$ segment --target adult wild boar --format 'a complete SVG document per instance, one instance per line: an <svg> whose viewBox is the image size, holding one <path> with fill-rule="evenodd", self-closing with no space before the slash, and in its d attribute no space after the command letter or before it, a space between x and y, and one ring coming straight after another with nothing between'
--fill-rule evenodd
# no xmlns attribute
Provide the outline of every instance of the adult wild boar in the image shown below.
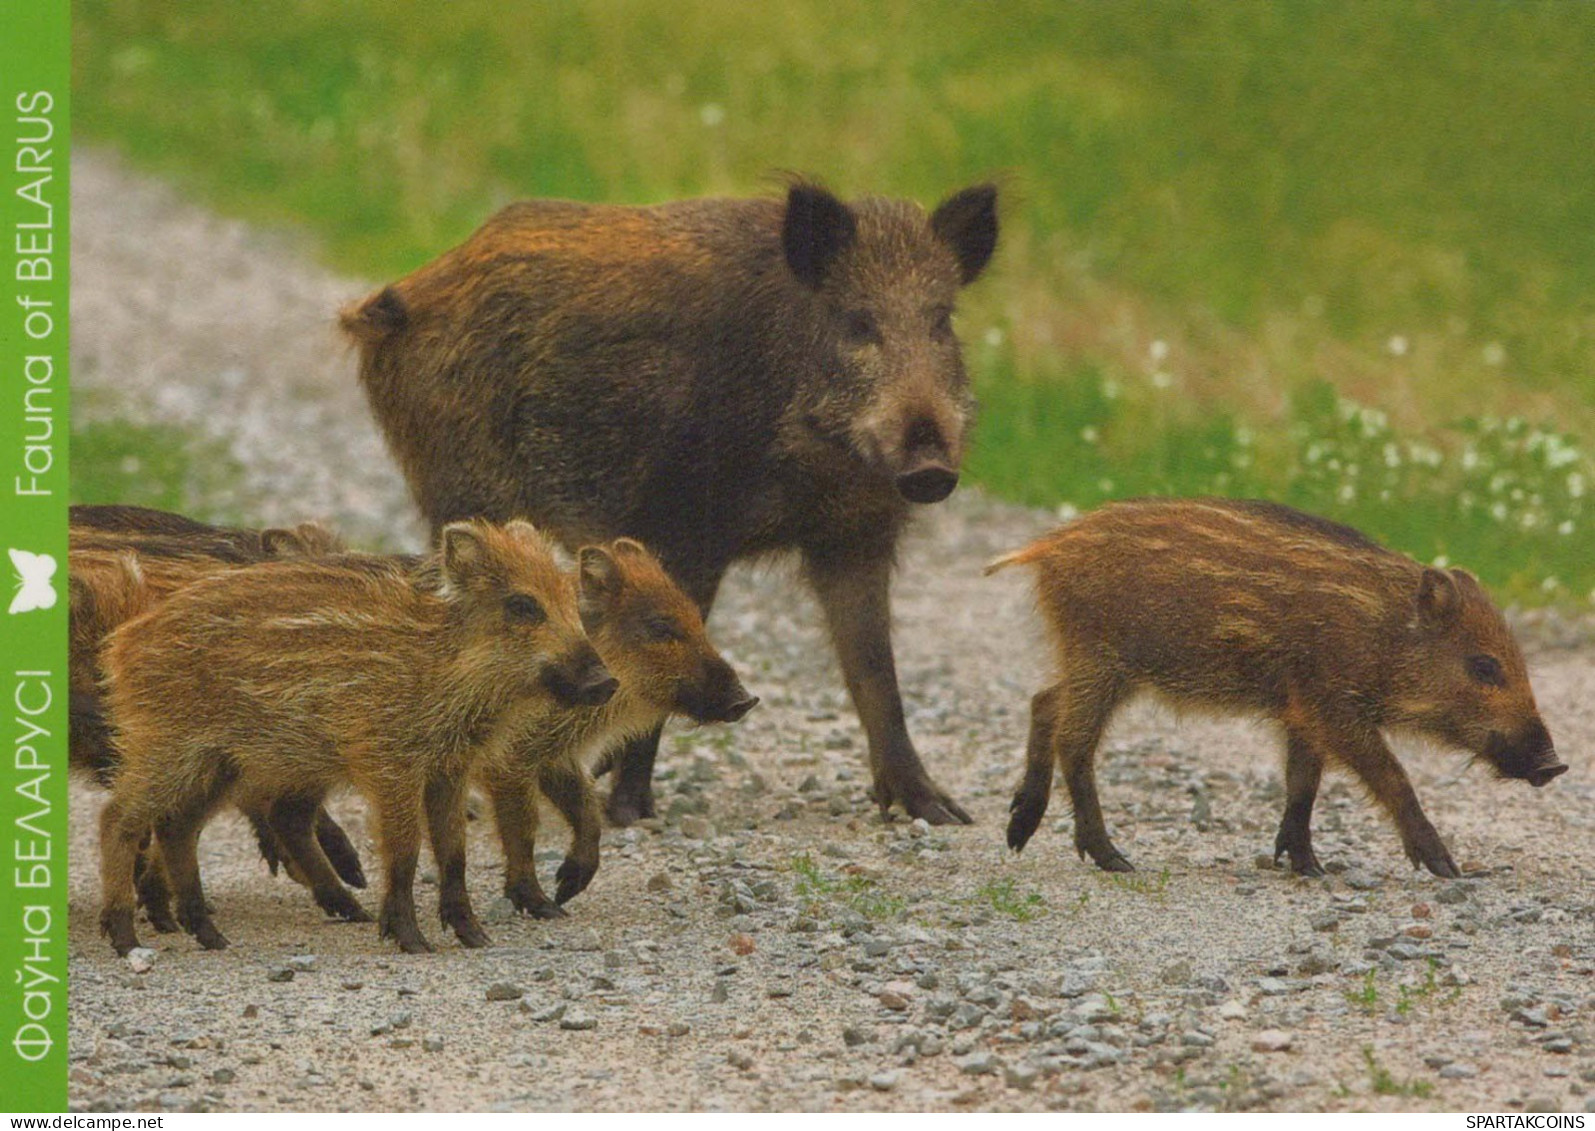
<svg viewBox="0 0 1595 1131"><path fill-rule="evenodd" d="M457 248L343 312L342 325L359 347L361 382L418 503L433 529L470 516L501 520L523 513L571 547L627 536L645 542L706 614L732 561L795 550L822 605L848 687L867 733L876 802L937 823L968 822L967 814L926 774L905 727L890 636L889 588L895 548L913 505L940 502L956 486L973 405L952 317L959 290L982 274L998 240L997 188L985 183L954 193L929 215L909 201L871 197L845 202L814 183L798 182L781 199L705 199L638 208L537 200L506 207ZM658 730L623 750L608 808L618 825L650 814Z"/></svg>

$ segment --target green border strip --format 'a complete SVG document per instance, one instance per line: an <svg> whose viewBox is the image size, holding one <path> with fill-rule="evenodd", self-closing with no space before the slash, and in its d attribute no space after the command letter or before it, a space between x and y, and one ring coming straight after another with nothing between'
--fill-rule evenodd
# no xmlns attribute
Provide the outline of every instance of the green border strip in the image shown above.
<svg viewBox="0 0 1595 1131"><path fill-rule="evenodd" d="M66 0L6 0L0 7L0 106L6 128L0 135L4 189L0 193L0 543L0 567L11 584L0 588L0 691L6 733L0 759L0 1048L0 1080L5 1080L6 1106L25 1112L65 1111L67 1103L67 745L68 269L70 6Z"/></svg>

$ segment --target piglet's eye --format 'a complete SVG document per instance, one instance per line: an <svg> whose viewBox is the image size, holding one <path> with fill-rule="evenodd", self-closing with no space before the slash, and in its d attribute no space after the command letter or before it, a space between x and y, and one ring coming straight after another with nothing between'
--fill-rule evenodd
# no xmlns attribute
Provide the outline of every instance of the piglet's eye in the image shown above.
<svg viewBox="0 0 1595 1131"><path fill-rule="evenodd" d="M505 614L513 621L529 625L541 624L546 619L546 614L541 604L534 598L524 594L513 594L505 599Z"/></svg>
<svg viewBox="0 0 1595 1131"><path fill-rule="evenodd" d="M1504 671L1498 660L1490 655L1476 655L1468 658L1467 667L1469 675L1474 681L1488 686L1501 687L1506 683Z"/></svg>

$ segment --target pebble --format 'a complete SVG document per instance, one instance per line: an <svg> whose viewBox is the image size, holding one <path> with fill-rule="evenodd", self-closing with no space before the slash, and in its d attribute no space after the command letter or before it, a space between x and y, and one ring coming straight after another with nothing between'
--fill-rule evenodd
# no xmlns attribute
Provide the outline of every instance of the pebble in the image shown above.
<svg viewBox="0 0 1595 1131"><path fill-rule="evenodd" d="M1286 1031L1275 1029L1267 1029L1259 1032L1253 1036L1250 1046L1253 1051L1267 1053L1288 1051L1293 1045L1293 1035Z"/></svg>
<svg viewBox="0 0 1595 1131"><path fill-rule="evenodd" d="M1375 890L1381 887L1384 882L1381 878L1362 868L1353 868L1343 873L1342 880L1346 885L1354 890L1363 891Z"/></svg>
<svg viewBox="0 0 1595 1131"><path fill-rule="evenodd" d="M1467 901L1470 895L1470 886L1462 881L1452 881L1440 889L1435 897L1436 902L1445 905L1456 905Z"/></svg>
<svg viewBox="0 0 1595 1131"><path fill-rule="evenodd" d="M596 1029L598 1020L590 1015L579 1013L570 1013L560 1018L560 1029L568 1031L584 1031Z"/></svg>
<svg viewBox="0 0 1595 1131"><path fill-rule="evenodd" d="M698 840L705 840L712 839L715 833L714 826L706 819L700 816L691 815L681 817L680 826L682 834L689 839Z"/></svg>
<svg viewBox="0 0 1595 1131"><path fill-rule="evenodd" d="M580 952L594 952L602 950L602 944L596 931L590 928L586 928L570 932L565 939L565 949Z"/></svg>
<svg viewBox="0 0 1595 1131"><path fill-rule="evenodd" d="M268 982L277 983L291 982L295 976L295 972L293 968L285 965L269 968L266 977Z"/></svg>
<svg viewBox="0 0 1595 1131"><path fill-rule="evenodd" d="M515 1001L521 999L524 995L524 990L516 984L508 982L496 982L489 986L486 992L486 1000L493 1002Z"/></svg>
<svg viewBox="0 0 1595 1131"><path fill-rule="evenodd" d="M566 1003L560 1002L530 1013L531 1019L536 1022L548 1022L562 1019L565 1015L567 1008Z"/></svg>
<svg viewBox="0 0 1595 1131"><path fill-rule="evenodd" d="M1224 1003L1218 1010L1218 1015L1222 1018L1228 1020L1241 1020L1247 1017L1247 1010L1244 1004L1238 1000L1231 1000Z"/></svg>
<svg viewBox="0 0 1595 1131"><path fill-rule="evenodd" d="M752 936L745 933L739 933L731 936L727 944L732 952L740 956L747 956L753 953L756 948L756 943Z"/></svg>
<svg viewBox="0 0 1595 1131"><path fill-rule="evenodd" d="M668 892L673 889L674 884L668 873L662 871L656 873L649 878L645 886L648 891L657 893Z"/></svg>
<svg viewBox="0 0 1595 1131"><path fill-rule="evenodd" d="M966 1075L982 1075L994 1073L997 1068L997 1061L995 1056L987 1051L976 1051L962 1058L955 1062L960 1072Z"/></svg>
<svg viewBox="0 0 1595 1131"><path fill-rule="evenodd" d="M318 963L315 955L293 955L288 960L288 967L299 973L305 973L314 971Z"/></svg>
<svg viewBox="0 0 1595 1131"><path fill-rule="evenodd" d="M1316 913L1310 917L1309 922L1312 929L1317 932L1333 932L1338 930L1341 920L1340 914L1332 910L1324 910Z"/></svg>
<svg viewBox="0 0 1595 1131"><path fill-rule="evenodd" d="M895 1011L903 1011L909 1009L910 1001L903 994L890 990L883 990L877 995L877 999L884 1008Z"/></svg>
<svg viewBox="0 0 1595 1131"><path fill-rule="evenodd" d="M150 971L156 962L157 952L149 948L143 947L134 947L126 956L125 961L132 973L141 975Z"/></svg>
<svg viewBox="0 0 1595 1131"><path fill-rule="evenodd" d="M445 1042L443 1037L434 1035L423 1037L422 1043L422 1047L424 1051L433 1053L442 1051L445 1046Z"/></svg>
<svg viewBox="0 0 1595 1131"><path fill-rule="evenodd" d="M746 1071L752 1068L754 1064L754 1058L745 1051L740 1049L732 1049L727 1056L727 1061L735 1068Z"/></svg>
<svg viewBox="0 0 1595 1131"><path fill-rule="evenodd" d="M896 1088L901 1074L896 1071L883 1071L869 1077L868 1082L872 1089L882 1092L889 1092Z"/></svg>
<svg viewBox="0 0 1595 1131"><path fill-rule="evenodd" d="M1032 1090L1040 1075L1040 1071L1033 1063L1022 1061L1017 1063L1004 1066L1003 1074L1005 1083L1010 1087L1024 1091Z"/></svg>
<svg viewBox="0 0 1595 1131"><path fill-rule="evenodd" d="M843 1029L842 1036L844 1043L847 1047L852 1048L868 1043L874 1039L874 1035L860 1026L848 1026Z"/></svg>
<svg viewBox="0 0 1595 1131"><path fill-rule="evenodd" d="M237 1077L236 1070L226 1067L222 1067L215 1070L211 1073L211 1080L218 1084L229 1084L234 1082Z"/></svg>
<svg viewBox="0 0 1595 1131"><path fill-rule="evenodd" d="M1480 1071L1472 1064L1458 1061L1444 1065L1439 1071L1440 1077L1444 1079L1467 1079L1477 1077Z"/></svg>

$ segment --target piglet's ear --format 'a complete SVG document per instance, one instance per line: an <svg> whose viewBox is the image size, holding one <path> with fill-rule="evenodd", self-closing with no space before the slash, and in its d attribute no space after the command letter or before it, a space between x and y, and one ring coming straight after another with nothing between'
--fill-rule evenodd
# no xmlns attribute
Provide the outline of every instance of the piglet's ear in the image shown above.
<svg viewBox="0 0 1595 1131"><path fill-rule="evenodd" d="M938 207L931 217L931 229L954 253L960 265L962 283L966 285L974 281L984 270L996 248L998 235L997 186L987 183L965 188L951 196Z"/></svg>
<svg viewBox="0 0 1595 1131"><path fill-rule="evenodd" d="M1433 629L1443 629L1454 623L1459 612L1461 597L1456 581L1447 573L1438 569L1426 568L1421 576L1416 602L1418 623L1423 627Z"/></svg>
<svg viewBox="0 0 1595 1131"><path fill-rule="evenodd" d="M591 624L601 617L604 610L619 593L623 584L620 570L609 550L599 546L586 546L579 551L578 562L579 612L584 624Z"/></svg>
<svg viewBox="0 0 1595 1131"><path fill-rule="evenodd" d="M782 233L783 250L789 269L803 284L812 289L819 289L837 259L856 237L856 220L846 205L827 190L817 185L800 181L789 189Z"/></svg>
<svg viewBox="0 0 1595 1131"><path fill-rule="evenodd" d="M488 567L490 552L475 524L468 522L455 522L444 527L440 536L442 572L451 585L462 589L482 575Z"/></svg>

